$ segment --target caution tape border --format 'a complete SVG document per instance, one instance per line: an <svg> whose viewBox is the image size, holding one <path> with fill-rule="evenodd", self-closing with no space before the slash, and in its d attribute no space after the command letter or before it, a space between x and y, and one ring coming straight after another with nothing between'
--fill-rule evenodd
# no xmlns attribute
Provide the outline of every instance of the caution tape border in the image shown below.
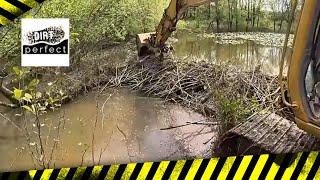
<svg viewBox="0 0 320 180"><path fill-rule="evenodd" d="M320 152L302 152L304 153L277 155L271 154L267 155L251 156L224 157L207 159L182 160L172 161L153 162L98 166L39 170L35 170L16 172L6 172L0 174L0 179L24 179L29 176L33 179L51 179L81 177L85 179L90 178L100 178L104 179L106 177L116 179L181 179L233 179L231 178L240 179L290 179L313 179L320 176ZM5 5L0 3L0 27L17 18L33 8L22 1L14 0L2 0L16 8L13 10L9 10L3 6ZM275 161L280 158L281 161L280 165L276 165ZM38 3L42 3L46 0L33 0ZM288 167L287 167L291 161L295 161Z"/></svg>
<svg viewBox="0 0 320 180"><path fill-rule="evenodd" d="M8 172L0 174L0 179L24 179L29 176L32 179L68 179L75 178L90 179L88 178L97 179L177 179L262 179L309 179L320 178L320 152L306 152L294 154L281 154L283 155L268 154L248 156L240 156L205 159L182 160L174 161L150 162L113 165L82 167L56 169L34 170L18 172Z"/></svg>
<svg viewBox="0 0 320 180"><path fill-rule="evenodd" d="M20 16L25 13L32 9L34 7L31 7L29 3L27 3L22 0L0 0L0 28L3 26L7 25L8 23L12 22ZM32 3L40 4L44 2L46 0L31 0L33 1Z"/></svg>

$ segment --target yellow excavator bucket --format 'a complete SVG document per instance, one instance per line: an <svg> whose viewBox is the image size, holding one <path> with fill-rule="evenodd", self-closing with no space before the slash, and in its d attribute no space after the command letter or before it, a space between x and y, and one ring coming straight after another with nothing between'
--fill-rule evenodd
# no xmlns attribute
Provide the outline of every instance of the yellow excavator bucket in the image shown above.
<svg viewBox="0 0 320 180"><path fill-rule="evenodd" d="M151 53L150 50L151 44L150 39L151 39L153 35L154 37L156 33L155 32L151 32L149 33L145 33L137 34L136 38L136 42L138 54L138 56L143 56Z"/></svg>

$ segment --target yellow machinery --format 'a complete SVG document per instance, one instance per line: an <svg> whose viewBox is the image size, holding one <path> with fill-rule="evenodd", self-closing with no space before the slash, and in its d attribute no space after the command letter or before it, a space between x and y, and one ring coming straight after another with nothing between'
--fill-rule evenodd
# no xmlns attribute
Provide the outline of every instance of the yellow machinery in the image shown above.
<svg viewBox="0 0 320 180"><path fill-rule="evenodd" d="M282 81L283 64L284 56L282 60L282 64L280 67L280 73L279 80L281 89L282 99L285 105L291 108L295 116L295 121L298 126L305 131L320 138L320 52L320 0L306 0L303 7L297 31L291 60L290 59L287 77L287 95L285 95L284 85ZM210 3L210 0L171 0L169 6L166 10L155 32L151 33L138 34L137 39L138 53L140 57L151 53L155 54L165 52L166 48L165 43L175 29L177 22L184 17L187 8L199 6L206 3ZM297 8L297 0L292 0L293 9ZM294 16L294 10L292 12L292 19ZM290 27L289 30L288 35L290 31Z"/></svg>
<svg viewBox="0 0 320 180"><path fill-rule="evenodd" d="M168 47L165 46L165 43L167 40L176 29L177 22L184 17L186 12L189 7L195 7L199 6L203 4L210 3L210 0L171 0L171 1L168 7L165 11L161 20L155 32L149 33L138 34L136 39L137 41L138 55L140 56L147 55L153 53L157 53L166 52Z"/></svg>
<svg viewBox="0 0 320 180"><path fill-rule="evenodd" d="M320 0L306 0L303 9L296 35L291 61L289 62L288 77L287 76L288 82L289 102L286 102L286 99L283 100L287 106L291 107L295 116L295 121L300 128L313 135L320 137L320 68L319 70L320 62L320 36L319 32L320 16Z"/></svg>

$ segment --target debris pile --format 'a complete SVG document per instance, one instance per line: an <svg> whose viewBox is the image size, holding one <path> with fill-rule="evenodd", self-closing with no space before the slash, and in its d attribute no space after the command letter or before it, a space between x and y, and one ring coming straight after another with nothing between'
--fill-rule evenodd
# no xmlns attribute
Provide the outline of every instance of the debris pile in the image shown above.
<svg viewBox="0 0 320 180"><path fill-rule="evenodd" d="M110 87L128 87L133 90L141 92L148 96L161 98L167 101L179 103L186 107L192 108L196 111L201 113L206 116L217 118L219 105L219 102L223 96L230 99L240 99L248 108L254 100L261 108L269 107L277 109L277 104L279 97L279 90L277 84L277 77L265 75L257 69L253 72L245 72L233 66L224 64L217 64L205 62L194 62L182 63L181 61L163 60L153 57L147 57L137 62L130 62L125 66L114 70L112 75L108 77L108 81L105 85L103 89Z"/></svg>

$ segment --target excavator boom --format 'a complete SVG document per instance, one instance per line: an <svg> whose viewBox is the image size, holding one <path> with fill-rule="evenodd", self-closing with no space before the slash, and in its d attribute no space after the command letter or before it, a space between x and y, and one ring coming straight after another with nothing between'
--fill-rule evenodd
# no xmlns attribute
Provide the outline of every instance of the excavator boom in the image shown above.
<svg viewBox="0 0 320 180"><path fill-rule="evenodd" d="M139 34L137 36L137 41L138 55L141 56L159 52L160 53L166 51L166 47L165 44L168 39L171 35L176 29L177 22L183 18L189 7L196 7L201 5L210 3L210 0L171 0L171 1L167 9L165 9L163 16L155 32Z"/></svg>

